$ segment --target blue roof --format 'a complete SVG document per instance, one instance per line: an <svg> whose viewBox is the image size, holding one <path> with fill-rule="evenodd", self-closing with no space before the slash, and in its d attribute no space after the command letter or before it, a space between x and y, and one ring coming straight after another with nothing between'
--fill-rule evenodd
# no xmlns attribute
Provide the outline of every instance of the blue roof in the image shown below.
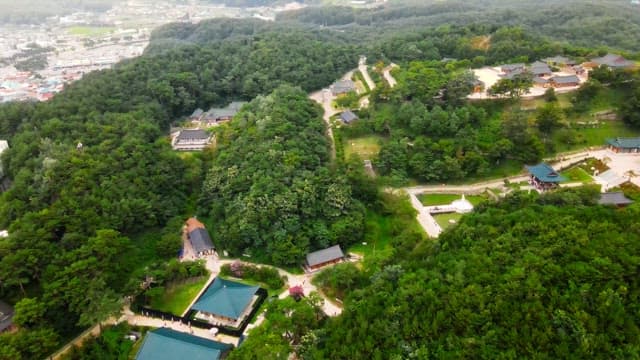
<svg viewBox="0 0 640 360"><path fill-rule="evenodd" d="M197 228L192 231L188 234L190 242L191 242L192 246L196 253L199 253L204 251L208 251L214 249L211 239L206 229L201 228Z"/></svg>
<svg viewBox="0 0 640 360"><path fill-rule="evenodd" d="M258 286L252 286L227 280L217 277L205 292L194 305L192 309L208 313L233 319L239 319L251 302L253 297L259 288Z"/></svg>
<svg viewBox="0 0 640 360"><path fill-rule="evenodd" d="M540 181L550 183L557 183L566 181L567 179L554 170L551 166L545 163L541 163L533 166L526 166L527 169L531 175L532 175Z"/></svg>
<svg viewBox="0 0 640 360"><path fill-rule="evenodd" d="M232 348L232 345L226 344L211 340L180 332L167 328L160 328L148 332L136 356L136 360L173 360L178 359L201 360L219 360L224 353Z"/></svg>
<svg viewBox="0 0 640 360"><path fill-rule="evenodd" d="M640 148L640 137L636 138L623 138L607 139L607 143L615 147L620 148Z"/></svg>

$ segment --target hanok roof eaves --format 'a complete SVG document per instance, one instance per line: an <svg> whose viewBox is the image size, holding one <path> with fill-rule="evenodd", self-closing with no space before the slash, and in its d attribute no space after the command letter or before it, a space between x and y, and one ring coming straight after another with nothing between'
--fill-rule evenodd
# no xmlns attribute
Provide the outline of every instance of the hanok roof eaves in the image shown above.
<svg viewBox="0 0 640 360"><path fill-rule="evenodd" d="M12 325L13 318L14 314L14 309L8 304L2 301L0 301L0 331L2 331L6 329Z"/></svg>
<svg viewBox="0 0 640 360"><path fill-rule="evenodd" d="M603 205L628 205L633 203L633 201L629 199L621 192L612 192L610 193L602 193L599 200L598 199L598 204Z"/></svg>
<svg viewBox="0 0 640 360"><path fill-rule="evenodd" d="M313 252L308 254L306 258L308 266L313 266L317 265L342 258L344 258L344 254L341 249L339 245L336 245L331 247L321 250Z"/></svg>
<svg viewBox="0 0 640 360"><path fill-rule="evenodd" d="M136 360L170 360L183 358L197 360L218 360L226 351L230 350L233 346L215 341L165 328L160 328L148 332L136 356Z"/></svg>
<svg viewBox="0 0 640 360"><path fill-rule="evenodd" d="M208 313L233 319L237 319L241 316L243 312L251 302L253 297L260 287L252 286L227 280L217 277L201 297L197 300L192 309Z"/></svg>
<svg viewBox="0 0 640 360"><path fill-rule="evenodd" d="M195 139L202 140L209 139L210 135L204 130L200 129L186 129L181 131L180 132L177 138L177 140Z"/></svg>
<svg viewBox="0 0 640 360"><path fill-rule="evenodd" d="M622 138L606 139L607 143L615 147L622 148L632 149L636 148L640 148L640 137L636 138Z"/></svg>
<svg viewBox="0 0 640 360"><path fill-rule="evenodd" d="M197 228L189 232L189 239L195 252L198 253L205 251L210 250L214 248L212 241L206 229L202 228Z"/></svg>
<svg viewBox="0 0 640 360"><path fill-rule="evenodd" d="M562 84L573 83L578 83L580 82L579 78L575 75L564 75L562 76L555 76L551 78L552 81L556 83Z"/></svg>
<svg viewBox="0 0 640 360"><path fill-rule="evenodd" d="M566 181L567 179L554 170L552 167L545 163L541 163L536 165L530 166L526 166L529 173L539 180L544 182L553 183L557 183Z"/></svg>

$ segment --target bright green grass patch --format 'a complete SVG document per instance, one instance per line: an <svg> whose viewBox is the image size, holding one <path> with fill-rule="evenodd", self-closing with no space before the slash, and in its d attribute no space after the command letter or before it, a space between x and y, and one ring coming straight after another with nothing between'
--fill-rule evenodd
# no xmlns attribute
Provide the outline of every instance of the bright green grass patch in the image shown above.
<svg viewBox="0 0 640 360"><path fill-rule="evenodd" d="M188 283L177 285L167 289L162 296L152 300L149 306L153 309L170 313L181 316L207 282L208 278L204 278L192 283Z"/></svg>
<svg viewBox="0 0 640 360"><path fill-rule="evenodd" d="M352 252L366 257L370 255L390 252L392 250L391 246L392 230L391 228L392 220L390 216L385 216L369 210L367 210L365 221L365 236L363 242L354 245L348 249L348 252Z"/></svg>
<svg viewBox="0 0 640 360"><path fill-rule="evenodd" d="M369 136L350 139L345 139L343 145L346 158L348 158L352 154L357 154L360 158L365 159L371 159L377 157L380 150L380 142L382 141L382 137L374 135Z"/></svg>
<svg viewBox="0 0 640 360"><path fill-rule="evenodd" d="M543 97L537 97L535 98L527 98L521 100L521 108L525 110L533 110L542 107L548 103ZM572 106L571 99L575 94L569 93L556 94L556 96L558 100L557 103L561 108L568 108Z"/></svg>
<svg viewBox="0 0 640 360"><path fill-rule="evenodd" d="M444 214L436 214L432 215L441 228L444 230L452 226L457 224L460 220L462 218L463 214L455 213L446 213ZM454 220L453 224L450 220Z"/></svg>
<svg viewBox="0 0 640 360"><path fill-rule="evenodd" d="M462 195L458 194L421 194L417 197L424 206L448 205L456 200L461 199ZM465 199L469 201L472 205L476 206L483 201L486 200L486 196L482 195L465 195Z"/></svg>
<svg viewBox="0 0 640 360"><path fill-rule="evenodd" d="M553 139L555 146L557 152L561 152L586 148L592 146L600 146L604 145L607 138L624 137L633 137L640 136L640 131L628 127L621 121L605 121L600 123L597 127L592 127L576 129L577 138L574 144L563 143L558 131L554 134Z"/></svg>
<svg viewBox="0 0 640 360"><path fill-rule="evenodd" d="M75 26L67 29L68 33L72 35L81 36L95 36L104 35L115 31L115 27L97 27L79 26Z"/></svg>
<svg viewBox="0 0 640 360"><path fill-rule="evenodd" d="M568 179L569 182L576 182L589 183L593 182L593 179L586 171L579 167L573 167L561 172L560 174Z"/></svg>

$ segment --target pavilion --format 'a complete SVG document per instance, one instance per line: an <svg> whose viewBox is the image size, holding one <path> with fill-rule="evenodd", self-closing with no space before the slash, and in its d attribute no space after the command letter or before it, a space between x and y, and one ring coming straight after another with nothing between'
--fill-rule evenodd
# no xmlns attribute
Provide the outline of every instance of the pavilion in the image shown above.
<svg viewBox="0 0 640 360"><path fill-rule="evenodd" d="M552 189L558 187L559 183L566 181L566 178L562 176L557 172L549 165L544 162L533 166L525 166L530 175L529 183L533 186L540 191L544 191Z"/></svg>
<svg viewBox="0 0 640 360"><path fill-rule="evenodd" d="M640 153L640 137L636 138L622 138L618 137L613 139L607 139L607 148L611 150L616 153L636 154Z"/></svg>
<svg viewBox="0 0 640 360"><path fill-rule="evenodd" d="M136 355L136 360L170 360L181 359L204 360L217 360L224 359L233 347L232 345L219 342L180 332L167 328L159 328L148 332L139 350Z"/></svg>
<svg viewBox="0 0 640 360"><path fill-rule="evenodd" d="M251 312L255 303L259 297L257 294L260 286L252 286L224 279L217 277L209 287L196 302L191 309L196 311L196 318L217 325L238 328L242 322Z"/></svg>

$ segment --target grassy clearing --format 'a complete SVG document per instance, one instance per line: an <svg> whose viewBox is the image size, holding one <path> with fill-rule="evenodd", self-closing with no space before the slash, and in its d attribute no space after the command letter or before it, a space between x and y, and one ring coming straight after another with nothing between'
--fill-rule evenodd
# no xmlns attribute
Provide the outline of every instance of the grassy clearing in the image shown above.
<svg viewBox="0 0 640 360"><path fill-rule="evenodd" d="M75 26L67 29L68 33L72 35L81 36L95 36L104 35L115 31L115 27L99 27L79 26Z"/></svg>
<svg viewBox="0 0 640 360"><path fill-rule="evenodd" d="M150 304L151 308L162 311L167 312L180 316L184 312L206 283L208 279L206 277L196 282L181 284L167 289L163 295L163 296L153 300Z"/></svg>
<svg viewBox="0 0 640 360"><path fill-rule="evenodd" d="M458 194L422 194L418 196L418 198L424 206L447 205L456 200L461 199L462 195ZM469 201L472 205L476 206L483 201L486 200L486 196L480 195L465 195L465 199Z"/></svg>
<svg viewBox="0 0 640 360"><path fill-rule="evenodd" d="M346 158L349 158L352 154L356 154L363 159L371 159L377 157L381 147L380 142L384 139L380 136L373 135L369 136L350 139L346 139L344 145L344 149Z"/></svg>
<svg viewBox="0 0 640 360"><path fill-rule="evenodd" d="M434 218L439 225L444 230L458 223L462 217L463 215L464 214L452 213L446 213L444 214L437 214L433 215ZM450 220L454 221L453 224Z"/></svg>
<svg viewBox="0 0 640 360"><path fill-rule="evenodd" d="M579 167L573 167L561 172L560 174L565 177L571 182L592 183L594 180L586 171Z"/></svg>
<svg viewBox="0 0 640 360"><path fill-rule="evenodd" d="M352 252L367 257L376 253L386 253L392 250L391 244L392 232L392 221L391 216L385 216L369 210L367 210L365 221L365 237L363 243L359 243L352 246L348 249L348 252Z"/></svg>
<svg viewBox="0 0 640 360"><path fill-rule="evenodd" d="M640 136L640 131L628 127L621 121L607 121L605 122L601 122L597 127L593 127L576 129L576 138L573 144L568 144L563 142L558 131L554 134L553 139L555 146L557 152L561 152L575 150L593 146L602 146L607 138L624 137L633 137Z"/></svg>
<svg viewBox="0 0 640 360"><path fill-rule="evenodd" d="M521 100L521 108L527 110L533 110L542 107L547 104L546 100L542 97L538 97L534 98L527 98ZM564 109L572 107L571 99L574 95L571 93L562 93L560 94L556 94L558 101L559 106Z"/></svg>

